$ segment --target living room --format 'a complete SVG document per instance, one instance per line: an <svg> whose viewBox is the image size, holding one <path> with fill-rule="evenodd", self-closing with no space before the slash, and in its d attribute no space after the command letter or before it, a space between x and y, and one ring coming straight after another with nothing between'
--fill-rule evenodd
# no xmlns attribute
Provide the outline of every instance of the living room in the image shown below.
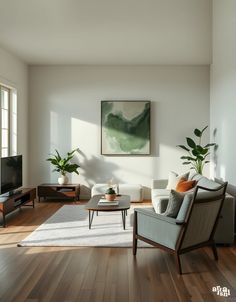
<svg viewBox="0 0 236 302"><path fill-rule="evenodd" d="M215 143L210 149L209 163L204 166L203 175L209 179L214 179L220 184L228 181L227 192L235 197L235 163L233 159L236 149L234 141L235 77L236 73L235 44L236 3L232 0L221 1L217 0L121 1L117 3L108 1L43 1L37 2L26 1L0 1L0 87L3 99L3 91L9 91L9 101L13 100L13 93L17 93L17 142L15 148L10 137L8 155L22 155L22 188L37 188L41 185L58 183L59 174L47 159L57 150L62 157L76 149L71 162L79 165L77 173L69 173L69 184L79 184L78 200L46 198L39 202L39 195L36 189L34 207L24 207L6 215L6 228L0 228L0 265L2 289L0 295L0 301L209 301L225 301L218 291L212 291L219 286L230 291L229 301L236 299L235 256L235 247L233 242L217 242L218 261L214 260L210 249L206 247L181 255L182 275L178 272L173 255L156 248L139 246L135 258L132 252L133 239L132 234L134 223L133 208L152 207L152 180L167 179L171 170L181 175L189 171L191 165L183 165L184 150L176 146L186 144L186 137L194 138L194 129L202 129L207 126L202 138L202 144ZM120 188L122 194L130 195L130 186L134 184L131 194L136 193L141 185L140 202L131 203L127 216L122 214L122 219L126 219L126 227L124 231L120 214L113 234L105 239L96 227L96 223L106 224L110 218L94 215L90 231L88 227L88 210L84 223L86 227L83 234L87 241L84 245L69 243L62 245L25 246L23 241L62 208L86 206L96 185L106 184L111 181ZM132 103L150 102L148 140L148 151L128 153L104 152L103 147L107 140L102 131L102 100L115 105L119 102ZM233 202L226 220L234 222ZM95 243L89 242L89 232L96 232ZM122 236L126 231L129 242L126 248L121 246L127 238ZM121 237L115 236L118 227ZM3 158L4 147L2 139L1 145ZM4 130L2 117L1 137ZM107 244L114 240L114 247Z"/></svg>

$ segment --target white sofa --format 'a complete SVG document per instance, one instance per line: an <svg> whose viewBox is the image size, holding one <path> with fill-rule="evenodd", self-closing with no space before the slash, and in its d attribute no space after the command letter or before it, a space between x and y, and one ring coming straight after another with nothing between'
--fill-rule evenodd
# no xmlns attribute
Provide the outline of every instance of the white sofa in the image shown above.
<svg viewBox="0 0 236 302"><path fill-rule="evenodd" d="M216 243L221 244L233 244L234 240L234 232L235 210L235 198L227 193L224 203L218 225L216 231L215 235L215 239ZM153 207L157 213L162 214L165 212L168 203L170 191L166 189L168 181L167 179L163 180L152 180L152 188L151 192L152 198L152 203ZM203 176L199 174L190 175L189 179L197 181L197 185L213 189L219 186L218 183Z"/></svg>
<svg viewBox="0 0 236 302"><path fill-rule="evenodd" d="M143 200L143 189L142 185L138 184L119 184L119 194L129 195L130 197L131 202L142 202ZM91 194L92 196L100 194L105 194L105 193L108 188L108 184L96 184L92 187Z"/></svg>

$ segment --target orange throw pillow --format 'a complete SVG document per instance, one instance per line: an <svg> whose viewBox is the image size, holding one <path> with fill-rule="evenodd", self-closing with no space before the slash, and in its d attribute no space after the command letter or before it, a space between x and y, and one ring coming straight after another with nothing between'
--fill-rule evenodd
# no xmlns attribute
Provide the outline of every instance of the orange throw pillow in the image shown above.
<svg viewBox="0 0 236 302"><path fill-rule="evenodd" d="M178 183L176 187L176 191L179 192L185 192L193 188L194 188L195 184L196 186L196 181L194 180L187 181L184 179L180 179L180 181Z"/></svg>

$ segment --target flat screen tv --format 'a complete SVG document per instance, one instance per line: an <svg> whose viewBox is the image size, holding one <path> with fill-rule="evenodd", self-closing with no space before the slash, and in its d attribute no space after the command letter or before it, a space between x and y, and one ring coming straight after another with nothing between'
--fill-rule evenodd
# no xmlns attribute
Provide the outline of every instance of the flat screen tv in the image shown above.
<svg viewBox="0 0 236 302"><path fill-rule="evenodd" d="M1 186L0 190L0 194L4 194L6 193L13 194L16 189L22 186L22 155L16 155L18 156L13 156L1 158L1 183L0 181Z"/></svg>

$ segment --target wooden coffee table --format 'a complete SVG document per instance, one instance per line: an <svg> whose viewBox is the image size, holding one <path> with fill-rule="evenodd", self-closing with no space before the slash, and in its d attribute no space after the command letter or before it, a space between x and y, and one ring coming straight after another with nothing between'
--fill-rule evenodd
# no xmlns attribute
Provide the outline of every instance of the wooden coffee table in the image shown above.
<svg viewBox="0 0 236 302"><path fill-rule="evenodd" d="M105 196L103 195L94 195L89 201L85 207L89 212L89 229L91 229L92 222L93 220L95 210L96 211L98 216L98 212L106 212L117 211L121 211L122 217L123 229L125 229L125 227L127 211L130 207L130 196L126 195L121 195L116 197L116 200L120 203L117 205L110 205L112 206L106 205L98 205L99 200L103 197Z"/></svg>

